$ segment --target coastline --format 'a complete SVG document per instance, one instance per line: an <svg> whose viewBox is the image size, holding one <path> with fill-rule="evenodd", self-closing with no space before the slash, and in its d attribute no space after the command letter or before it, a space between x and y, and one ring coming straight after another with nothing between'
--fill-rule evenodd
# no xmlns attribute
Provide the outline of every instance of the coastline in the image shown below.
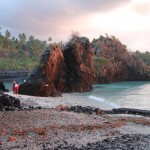
<svg viewBox="0 0 150 150"><path fill-rule="evenodd" d="M21 103L22 106L26 106L31 105L35 107L41 106L43 108L54 108L58 106L59 105L73 106L78 105L83 106L87 106L79 100L76 99L76 97L71 95L72 94L65 93L61 96L63 97L42 97L32 96L24 95L16 94L10 93L12 94L8 94L15 97L19 99Z"/></svg>
<svg viewBox="0 0 150 150"><path fill-rule="evenodd" d="M81 101L76 101L76 97L74 97L69 94L63 94L63 97L37 97L31 96L10 94L13 96L20 99L21 105L25 106L30 105L37 107L40 106L44 107L43 109L23 110L11 112L0 112L0 121L1 119L0 128L0 149L13 149L17 150L24 149L22 150L33 149L37 150L52 149L97 149L95 148L116 149L118 148L123 149L140 148L141 150L150 149L150 117L145 117L138 115L106 114L95 114L77 113L70 111L61 111L58 109L58 105L69 106L74 106L79 105L84 107L85 106ZM45 103L40 103L40 101L45 101ZM49 100L49 106L46 105Z"/></svg>

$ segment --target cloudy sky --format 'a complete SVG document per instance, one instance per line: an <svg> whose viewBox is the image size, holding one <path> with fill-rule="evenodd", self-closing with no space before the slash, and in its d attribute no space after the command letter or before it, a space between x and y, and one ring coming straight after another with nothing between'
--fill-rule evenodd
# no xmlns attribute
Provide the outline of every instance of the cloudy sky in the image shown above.
<svg viewBox="0 0 150 150"><path fill-rule="evenodd" d="M133 51L137 50L144 51L150 51L150 0L9 0L9 2L6 0L0 0L0 27L2 28L1 33L8 29L12 34L17 36L20 33L26 33L26 35L34 35L34 37L42 40L46 40L50 37L52 37L52 40L57 42L61 41L65 42L73 31L79 32L81 36L85 36L92 40L93 38L97 38L101 35L105 35L105 33L116 36L123 44L127 45L128 49Z"/></svg>

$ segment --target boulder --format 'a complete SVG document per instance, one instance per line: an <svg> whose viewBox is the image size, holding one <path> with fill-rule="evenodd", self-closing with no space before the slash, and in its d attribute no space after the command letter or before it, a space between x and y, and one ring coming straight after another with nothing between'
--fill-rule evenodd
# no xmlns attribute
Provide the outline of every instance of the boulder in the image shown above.
<svg viewBox="0 0 150 150"><path fill-rule="evenodd" d="M0 108L1 112L3 110L8 110L6 111L13 110L20 109L21 107L19 99L16 98L7 94L5 94L1 93L0 96Z"/></svg>

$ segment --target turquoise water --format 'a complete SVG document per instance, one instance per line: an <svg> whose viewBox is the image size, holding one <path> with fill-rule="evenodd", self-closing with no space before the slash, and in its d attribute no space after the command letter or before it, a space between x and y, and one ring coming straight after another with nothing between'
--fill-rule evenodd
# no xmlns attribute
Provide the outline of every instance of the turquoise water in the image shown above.
<svg viewBox="0 0 150 150"><path fill-rule="evenodd" d="M119 82L117 83L105 84L93 85L93 91L85 93L77 94L79 93L74 93L80 100L85 99L87 104L97 106L104 109L108 109L124 107L141 109L145 109L150 110L150 82Z"/></svg>
<svg viewBox="0 0 150 150"><path fill-rule="evenodd" d="M13 80L12 83L7 81L5 83L4 81L5 88L10 90L11 92L12 88ZM20 84L24 82L18 82Z"/></svg>
<svg viewBox="0 0 150 150"><path fill-rule="evenodd" d="M93 91L84 93L72 93L71 96L74 96L76 100L81 102L85 104L86 105L92 106L99 107L103 109L109 109L123 107L133 108L144 109L150 110L150 82L117 82L119 83L103 84L93 85ZM6 82L5 84L6 88L11 89L12 84Z"/></svg>

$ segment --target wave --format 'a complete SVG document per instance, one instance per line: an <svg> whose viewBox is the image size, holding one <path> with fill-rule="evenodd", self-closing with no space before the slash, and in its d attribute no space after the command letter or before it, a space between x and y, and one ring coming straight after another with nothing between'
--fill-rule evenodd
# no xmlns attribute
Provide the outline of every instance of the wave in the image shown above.
<svg viewBox="0 0 150 150"><path fill-rule="evenodd" d="M114 108L119 108L119 106L118 105L113 103L113 102L106 101L104 98L100 98L92 95L87 96L91 99L101 102L102 102Z"/></svg>

